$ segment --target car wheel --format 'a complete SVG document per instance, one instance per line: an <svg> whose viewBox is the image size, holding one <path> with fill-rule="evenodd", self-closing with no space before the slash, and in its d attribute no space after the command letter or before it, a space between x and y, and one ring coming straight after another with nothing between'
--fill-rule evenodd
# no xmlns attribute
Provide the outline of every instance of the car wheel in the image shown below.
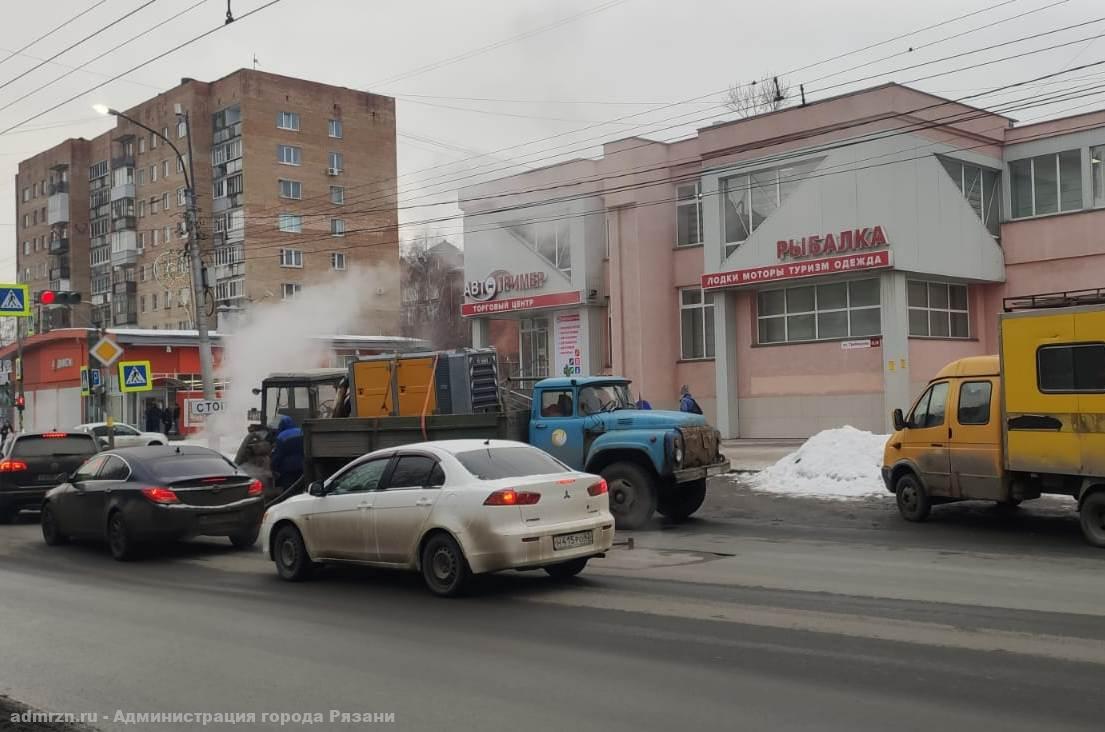
<svg viewBox="0 0 1105 732"><path fill-rule="evenodd" d="M671 486L659 499L657 511L668 518L677 521L685 520L695 513L702 505L705 499L707 487L705 478L691 482Z"/></svg>
<svg viewBox="0 0 1105 732"><path fill-rule="evenodd" d="M273 554L278 574L283 579L289 581L303 581L310 577L315 567L308 553L299 530L291 524L283 526L279 529L273 542Z"/></svg>
<svg viewBox="0 0 1105 732"><path fill-rule="evenodd" d="M545 572L554 579L561 580L569 579L581 573L586 566L589 558L582 558L544 567Z"/></svg>
<svg viewBox="0 0 1105 732"><path fill-rule="evenodd" d="M127 561L134 558L135 554L134 542L126 525L122 512L117 510L111 513L108 519L106 535L109 549L113 557L119 561Z"/></svg>
<svg viewBox="0 0 1105 732"><path fill-rule="evenodd" d="M1099 490L1085 497L1079 510L1080 523L1086 541L1096 547L1105 548L1105 491Z"/></svg>
<svg viewBox="0 0 1105 732"><path fill-rule="evenodd" d="M915 522L921 522L928 518L931 510L931 500L921 481L911 473L906 473L899 478L896 484L896 501L901 516L908 521Z"/></svg>
<svg viewBox="0 0 1105 732"><path fill-rule="evenodd" d="M156 440L148 443L148 446L160 446L164 444L160 441Z"/></svg>
<svg viewBox="0 0 1105 732"><path fill-rule="evenodd" d="M231 543L235 548L242 549L248 549L255 546L259 535L260 528L259 526L246 531L231 535L228 537Z"/></svg>
<svg viewBox="0 0 1105 732"><path fill-rule="evenodd" d="M425 584L433 594L443 597L454 597L463 593L471 576L470 568L459 545L453 537L443 532L434 535L426 542L421 554L421 568Z"/></svg>
<svg viewBox="0 0 1105 732"><path fill-rule="evenodd" d="M46 504L42 509L41 514L41 527L44 540L47 545L52 546L56 546L64 544L68 542L68 537L60 531L57 521L56 513L54 509L50 504Z"/></svg>
<svg viewBox="0 0 1105 732"><path fill-rule="evenodd" d="M602 472L602 477L607 481L608 487L610 511L614 515L616 528L626 530L632 530L644 527L651 518L657 504L657 493L653 477L645 470L636 464L628 462L617 462L606 467Z"/></svg>

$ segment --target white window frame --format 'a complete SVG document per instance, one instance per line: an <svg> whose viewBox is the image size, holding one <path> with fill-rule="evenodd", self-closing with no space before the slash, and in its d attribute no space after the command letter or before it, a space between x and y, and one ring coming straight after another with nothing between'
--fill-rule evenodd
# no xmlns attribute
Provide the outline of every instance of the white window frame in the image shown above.
<svg viewBox="0 0 1105 732"><path fill-rule="evenodd" d="M302 233L302 216L298 214L286 213L281 213L278 218L278 228L281 232L290 233Z"/></svg>
<svg viewBox="0 0 1105 732"><path fill-rule="evenodd" d="M345 205L345 186L340 186L332 185L329 186L330 198L331 203L335 205Z"/></svg>
<svg viewBox="0 0 1105 732"><path fill-rule="evenodd" d="M341 152L331 151L328 156L329 166L329 170L333 172L340 173L344 171L344 156Z"/></svg>
<svg viewBox="0 0 1105 732"><path fill-rule="evenodd" d="M339 218L330 218L330 230L331 236L338 237L344 237L347 231L345 219Z"/></svg>
<svg viewBox="0 0 1105 732"><path fill-rule="evenodd" d="M279 198L298 200L302 200L302 183L297 180L278 178ZM287 187L287 193L285 190Z"/></svg>
<svg viewBox="0 0 1105 732"><path fill-rule="evenodd" d="M1076 212L1084 210L1084 203L1085 192L1082 188L1081 170L1082 164L1082 149L1063 150L1015 160L1009 162L1010 204L1009 211L1011 220L1018 220ZM1037 211L1036 190L1035 180L1036 176L1036 164L1037 158L1054 157L1055 174L1056 211L1041 213ZM1079 171L1078 182L1080 193L1080 199L1076 208L1063 208L1063 186L1061 156L1069 153L1077 153L1079 157ZM1029 162L1029 182L1031 197L1031 213L1018 216L1014 210L1014 193L1013 189L1014 179L1012 172L1013 164Z"/></svg>
<svg viewBox="0 0 1105 732"><path fill-rule="evenodd" d="M180 118L177 122L177 135L178 139L182 139L186 137L188 132L187 127L187 123L184 118Z"/></svg>
<svg viewBox="0 0 1105 732"><path fill-rule="evenodd" d="M298 283L290 283L286 282L281 284L282 290L282 300L288 300L292 299L302 291L302 284Z"/></svg>
<svg viewBox="0 0 1105 732"><path fill-rule="evenodd" d="M302 148L296 146L280 144L278 147L278 162L283 165L300 166L302 161ZM290 159L285 159L285 152L290 152Z"/></svg>
<svg viewBox="0 0 1105 732"><path fill-rule="evenodd" d="M851 338L866 338L880 336L882 331L881 312L881 288L878 278L867 277L835 282L824 282L817 284L794 284L789 286L765 288L756 292L756 343L760 345L785 345L844 340ZM846 284L846 303L844 307L819 307L817 287L836 284ZM879 311L879 333L856 334L852 332L851 312L856 311L872 311ZM848 325L848 334L821 337L818 315L844 312ZM879 302L873 305L852 305L852 284L874 281L879 293ZM789 310L787 291L806 289L813 289L814 304L812 310ZM791 338L789 328L789 319L801 316L813 316L814 330L814 338ZM782 292L784 305L782 313L762 314L760 304L760 295L767 292ZM784 327L784 340L766 340L762 338L761 323L768 320L782 320Z"/></svg>
<svg viewBox="0 0 1105 732"><path fill-rule="evenodd" d="M176 192L177 196L177 206L181 207L185 206L187 202L186 191L186 187L179 187Z"/></svg>
<svg viewBox="0 0 1105 732"><path fill-rule="evenodd" d="M277 129L292 131L300 131L300 114L295 112L279 111L277 121Z"/></svg>
<svg viewBox="0 0 1105 732"><path fill-rule="evenodd" d="M1091 207L1096 208L1105 207L1105 145L1090 147L1091 185Z"/></svg>
<svg viewBox="0 0 1105 732"><path fill-rule="evenodd" d="M703 245L703 220L701 200L701 190L699 180L689 183L681 183L676 185L676 236L675 247L680 248L686 248L699 246ZM694 207L697 220L697 239L692 242L680 242L679 216L684 208ZM684 197L686 190L690 189L691 193L690 197Z"/></svg>
<svg viewBox="0 0 1105 732"><path fill-rule="evenodd" d="M304 253L302 249L286 248L279 249L279 256L280 266L284 268L303 268L304 258Z"/></svg>
<svg viewBox="0 0 1105 732"><path fill-rule="evenodd" d="M345 252L331 252L330 259L331 270L336 271L345 271L347 268L347 260Z"/></svg>
<svg viewBox="0 0 1105 732"><path fill-rule="evenodd" d="M907 302L909 315L923 311L926 315L926 333L914 333L911 320L907 320L908 338L925 338L943 340L970 340L972 336L970 289L966 284L914 279L908 279L907 284L907 299L910 285L924 285L926 293L926 304L922 306ZM939 287L946 287L948 291L948 299L947 306L931 306L931 291L934 286ZM962 315L966 319L967 331L965 335L952 335L951 318L953 314ZM947 325L947 335L932 335L932 319L934 315L944 318ZM952 288L962 289L966 305L965 309L952 307L952 299L951 292Z"/></svg>
<svg viewBox="0 0 1105 732"><path fill-rule="evenodd" d="M712 296L699 287L680 288L678 292L679 304L680 344L680 358L685 361L696 360L711 360L715 358L714 339L709 337L709 333L716 328L715 313ZM692 352L688 353L684 347L684 338L683 319L684 312L699 311L691 316L700 319L703 343L700 354L694 352L694 344L692 344ZM699 301L690 303L686 302L685 294L697 293Z"/></svg>
<svg viewBox="0 0 1105 732"><path fill-rule="evenodd" d="M328 137L335 139L343 139L343 124L341 119L337 118L331 118L328 122Z"/></svg>

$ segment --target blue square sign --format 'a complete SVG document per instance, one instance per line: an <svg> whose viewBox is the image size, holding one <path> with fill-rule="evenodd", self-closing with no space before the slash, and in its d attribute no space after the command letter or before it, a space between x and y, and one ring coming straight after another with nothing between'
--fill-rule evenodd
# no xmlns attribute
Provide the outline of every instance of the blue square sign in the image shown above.
<svg viewBox="0 0 1105 732"><path fill-rule="evenodd" d="M0 284L0 316L30 317L31 313L31 307L28 286L23 284L8 284Z"/></svg>
<svg viewBox="0 0 1105 732"><path fill-rule="evenodd" d="M121 393L139 392L152 390L151 365L149 361L122 361L118 363L119 375L119 388Z"/></svg>

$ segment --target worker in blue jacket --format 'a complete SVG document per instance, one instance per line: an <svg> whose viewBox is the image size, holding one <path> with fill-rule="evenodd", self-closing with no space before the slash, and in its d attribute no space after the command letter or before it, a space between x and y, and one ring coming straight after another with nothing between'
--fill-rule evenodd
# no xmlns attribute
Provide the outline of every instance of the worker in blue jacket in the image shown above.
<svg viewBox="0 0 1105 732"><path fill-rule="evenodd" d="M304 456L303 439L303 432L289 415L281 415L275 431L275 439L271 457L271 468L276 486L281 489L286 489L302 476Z"/></svg>

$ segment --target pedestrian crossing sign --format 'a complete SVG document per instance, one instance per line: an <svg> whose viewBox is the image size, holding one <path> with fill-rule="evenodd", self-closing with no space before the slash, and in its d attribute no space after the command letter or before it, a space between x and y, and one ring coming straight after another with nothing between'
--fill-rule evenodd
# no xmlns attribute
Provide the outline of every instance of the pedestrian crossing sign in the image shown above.
<svg viewBox="0 0 1105 732"><path fill-rule="evenodd" d="M28 285L22 284L0 284L0 316L6 316L27 317L31 316L31 310Z"/></svg>
<svg viewBox="0 0 1105 732"><path fill-rule="evenodd" d="M150 361L120 361L118 365L119 372L119 386L120 392L125 393L148 391L152 390L151 366Z"/></svg>
<svg viewBox="0 0 1105 732"><path fill-rule="evenodd" d="M80 395L83 396L90 396L89 379L89 370L87 366L80 366L80 388L81 386Z"/></svg>

